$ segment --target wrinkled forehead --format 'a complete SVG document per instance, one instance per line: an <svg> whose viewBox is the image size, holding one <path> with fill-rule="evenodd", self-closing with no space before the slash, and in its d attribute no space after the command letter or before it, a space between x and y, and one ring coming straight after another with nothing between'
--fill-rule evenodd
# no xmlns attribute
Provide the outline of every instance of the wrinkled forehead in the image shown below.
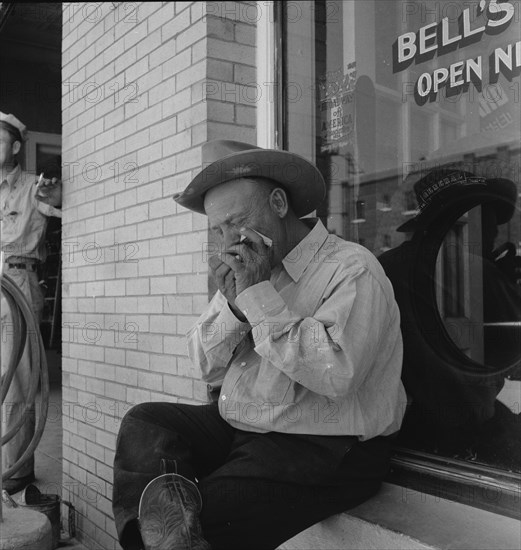
<svg viewBox="0 0 521 550"><path fill-rule="evenodd" d="M211 189L205 194L204 201L204 207L209 218L218 217L220 221L224 221L234 215L245 213L251 209L258 186L254 181L243 178L238 179L223 183Z"/></svg>

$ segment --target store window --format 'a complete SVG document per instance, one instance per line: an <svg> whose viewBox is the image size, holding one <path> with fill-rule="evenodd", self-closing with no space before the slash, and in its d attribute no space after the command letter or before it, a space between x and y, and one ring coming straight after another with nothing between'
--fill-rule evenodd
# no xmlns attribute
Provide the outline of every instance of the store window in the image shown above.
<svg viewBox="0 0 521 550"><path fill-rule="evenodd" d="M514 516L521 477L521 219L519 201L521 190L521 132L519 99L521 64L521 3L517 1L319 0L312 2L288 2L278 8L283 48L279 68L284 80L281 90L280 145L315 162L327 181L327 198L315 212L333 233L366 246L379 258L394 286L401 312L405 352L403 378L408 396L408 406L394 461L394 478L401 483Z"/></svg>

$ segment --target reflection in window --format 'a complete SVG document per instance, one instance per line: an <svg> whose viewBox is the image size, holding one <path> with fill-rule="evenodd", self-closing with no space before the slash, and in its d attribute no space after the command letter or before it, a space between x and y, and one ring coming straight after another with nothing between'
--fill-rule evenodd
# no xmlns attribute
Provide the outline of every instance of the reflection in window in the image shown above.
<svg viewBox="0 0 521 550"><path fill-rule="evenodd" d="M463 256L463 225L455 225L450 230L442 246L442 289L441 287L443 305L442 310L445 317L461 317L465 315L464 300L464 281Z"/></svg>
<svg viewBox="0 0 521 550"><path fill-rule="evenodd" d="M417 208L417 204L416 197L414 191L410 190L404 193L404 207L405 213L416 213Z"/></svg>
<svg viewBox="0 0 521 550"><path fill-rule="evenodd" d="M357 200L356 203L354 220L353 218L352 223L362 223L366 221L365 213L366 205L366 204L364 200Z"/></svg>

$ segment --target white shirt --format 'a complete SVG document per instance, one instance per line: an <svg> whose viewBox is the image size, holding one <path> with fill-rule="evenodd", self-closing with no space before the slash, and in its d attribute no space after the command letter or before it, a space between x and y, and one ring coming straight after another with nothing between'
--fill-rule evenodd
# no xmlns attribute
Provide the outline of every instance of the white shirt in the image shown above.
<svg viewBox="0 0 521 550"><path fill-rule="evenodd" d="M236 303L248 320L241 323L231 311L223 295L218 291L206 311L188 334L189 354L193 362L201 367L203 379L213 386L222 385L219 403L220 415L235 428L257 432L272 431L321 435L355 435L363 440L396 432L400 427L406 404L406 395L400 378L403 352L399 312L391 285L377 259L364 247L329 234L321 222L317 222L314 228L284 259L281 266L273 270L271 279L249 287L237 297Z"/></svg>

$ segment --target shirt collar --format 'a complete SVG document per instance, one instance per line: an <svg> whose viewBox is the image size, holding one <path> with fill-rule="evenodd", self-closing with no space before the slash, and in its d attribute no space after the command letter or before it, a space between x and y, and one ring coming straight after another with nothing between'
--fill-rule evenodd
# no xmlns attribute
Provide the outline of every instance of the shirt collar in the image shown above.
<svg viewBox="0 0 521 550"><path fill-rule="evenodd" d="M6 181L11 189L20 176L21 168L19 164L17 164L15 168L10 172L8 173L3 181Z"/></svg>
<svg viewBox="0 0 521 550"><path fill-rule="evenodd" d="M298 282L307 267L318 253L320 249L326 240L329 234L327 230L319 219L313 218L305 218L300 220L313 228L300 243L289 252L282 261L282 263L286 271L295 282Z"/></svg>

